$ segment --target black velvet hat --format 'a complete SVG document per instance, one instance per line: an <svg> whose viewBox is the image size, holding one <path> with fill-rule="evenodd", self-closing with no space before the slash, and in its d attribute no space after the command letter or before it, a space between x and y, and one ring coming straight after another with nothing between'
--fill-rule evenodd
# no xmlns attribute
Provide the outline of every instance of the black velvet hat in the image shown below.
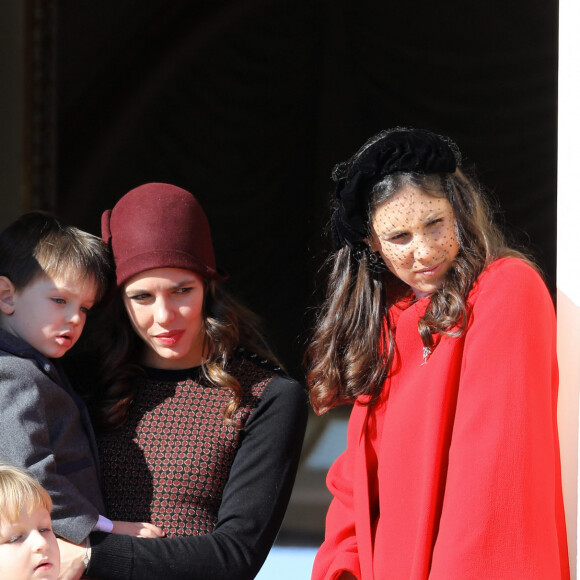
<svg viewBox="0 0 580 580"><path fill-rule="evenodd" d="M368 237L367 210L369 195L374 185L388 175L399 173L434 174L453 173L461 161L461 156L458 148L452 140L427 130L398 128L392 130L384 131L372 138L348 161L335 166L331 177L336 184L334 193L338 206L332 217L332 230L334 249L338 250L346 244L353 250L360 250L367 246L364 240Z"/></svg>

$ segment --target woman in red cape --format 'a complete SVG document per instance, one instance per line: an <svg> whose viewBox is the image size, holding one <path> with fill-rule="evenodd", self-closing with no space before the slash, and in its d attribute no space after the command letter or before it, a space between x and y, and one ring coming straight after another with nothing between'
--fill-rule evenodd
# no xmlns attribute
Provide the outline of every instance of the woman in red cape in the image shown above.
<svg viewBox="0 0 580 580"><path fill-rule="evenodd" d="M313 580L442 580L497 579L540 580L569 578L556 415L558 380L554 307L548 290L530 259L508 246L492 219L478 185L462 171L459 148L448 138L418 129L395 129L375 135L349 161L334 168L335 206L332 221L334 248L328 291L307 355L311 404L320 415L338 404L353 403L346 450L330 469L326 483L334 496L327 517L325 540L314 561Z"/></svg>

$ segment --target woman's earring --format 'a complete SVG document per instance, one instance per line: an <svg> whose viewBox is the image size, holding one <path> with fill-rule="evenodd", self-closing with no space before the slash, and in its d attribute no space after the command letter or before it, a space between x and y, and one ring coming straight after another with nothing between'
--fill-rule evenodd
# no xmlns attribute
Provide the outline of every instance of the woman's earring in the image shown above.
<svg viewBox="0 0 580 580"><path fill-rule="evenodd" d="M384 272L387 268L385 263L382 257L379 252L373 251L368 247L368 253L369 269L374 272L380 273Z"/></svg>

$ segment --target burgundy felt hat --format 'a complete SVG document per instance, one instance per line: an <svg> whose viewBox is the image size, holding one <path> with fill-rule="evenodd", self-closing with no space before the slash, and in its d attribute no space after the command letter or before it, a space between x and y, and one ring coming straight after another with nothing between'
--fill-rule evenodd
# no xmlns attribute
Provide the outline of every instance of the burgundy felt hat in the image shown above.
<svg viewBox="0 0 580 580"><path fill-rule="evenodd" d="M103 239L111 245L116 269L117 286L121 286L134 275L151 269L171 267L192 270L205 278L224 280L228 275L216 267L215 259L208 220L200 204L192 194L185 190L169 184L159 183L148 183L131 190L119 200L112 210L107 210L102 214L101 226Z"/></svg>

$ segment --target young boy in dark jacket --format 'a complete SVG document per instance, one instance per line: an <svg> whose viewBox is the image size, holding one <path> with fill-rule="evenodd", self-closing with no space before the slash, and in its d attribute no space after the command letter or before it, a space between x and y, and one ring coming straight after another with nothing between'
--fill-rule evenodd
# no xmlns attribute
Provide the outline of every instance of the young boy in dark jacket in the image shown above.
<svg viewBox="0 0 580 580"><path fill-rule="evenodd" d="M100 239L76 228L62 224L54 217L38 212L32 212L21 217L0 234L0 422L2 429L0 440L0 460L28 469L49 493L53 503L53 529L57 535L76 543L82 543L93 530L149 537L163 535L160 529L146 523L112 522L104 517L105 509L99 485L98 457L93 432L85 405L72 388L56 361L75 345L81 334L89 311L106 291L110 268L108 252Z"/></svg>

